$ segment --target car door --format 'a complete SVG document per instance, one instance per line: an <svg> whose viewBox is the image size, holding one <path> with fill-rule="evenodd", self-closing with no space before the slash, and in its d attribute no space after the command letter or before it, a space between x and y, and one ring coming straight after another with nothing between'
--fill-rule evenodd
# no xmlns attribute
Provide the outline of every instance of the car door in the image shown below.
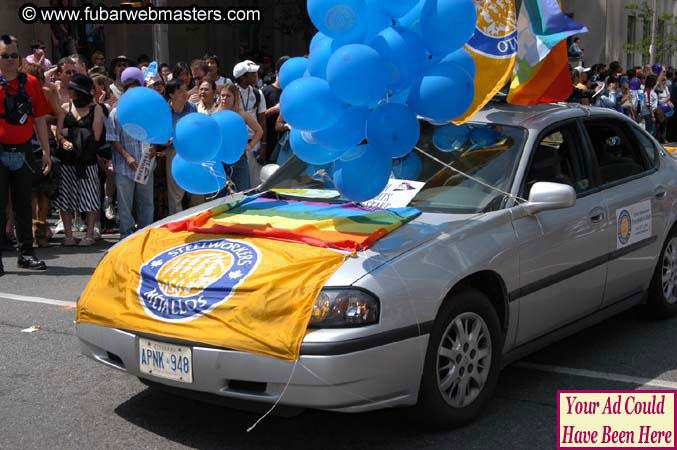
<svg viewBox="0 0 677 450"><path fill-rule="evenodd" d="M603 304L609 305L643 291L648 287L655 265L657 256L661 249L667 217L667 205L665 205L668 189L657 168L659 160L653 141L638 128L622 119L609 117L598 119L588 118L583 121L593 160L593 166L599 178L599 184L609 206L608 226L615 230L609 237L609 257L607 281Z"/></svg>
<svg viewBox="0 0 677 450"><path fill-rule="evenodd" d="M535 182L544 181L568 184L574 187L577 195L575 207L544 211L533 216L514 214L514 226L519 243L520 290L513 296L520 301L520 313L517 337L518 345L548 332L595 311L601 306L606 276L606 256L608 251L610 227L608 219L608 208L604 198L594 184L589 159L582 140L580 126L575 120L546 130L539 135L532 149L528 168L523 181L522 196L526 198L530 188Z"/></svg>

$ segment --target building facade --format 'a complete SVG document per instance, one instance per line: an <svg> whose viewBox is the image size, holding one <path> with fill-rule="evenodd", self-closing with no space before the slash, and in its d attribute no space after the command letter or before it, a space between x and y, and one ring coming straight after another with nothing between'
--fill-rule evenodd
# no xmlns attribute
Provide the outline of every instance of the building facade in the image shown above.
<svg viewBox="0 0 677 450"><path fill-rule="evenodd" d="M219 23L156 25L146 24L108 24L104 26L105 46L104 50L108 60L118 55L125 55L133 59L142 54L172 64L181 61L188 62L207 53L217 55L222 63L221 72L226 76L232 76L232 67L243 58L257 55L269 58L273 61L284 54L296 56L306 54L313 30L305 10L306 0L234 0L227 2L220 0L153 0L154 5L176 7L197 5L204 6L234 6L244 8L261 8L262 22L254 24L241 24ZM50 48L50 25L37 23L25 24L19 20L19 8L26 0L0 0L0 31L17 36L22 55L29 54L31 40L40 39ZM88 56L88 50L84 44L84 24L68 24L79 34L80 52ZM49 6L49 0L31 0L38 6ZM119 5L121 0L107 0L100 2L109 5ZM91 2L91 0L72 0L72 4L79 5ZM54 61L54 57L48 50L48 57Z"/></svg>
<svg viewBox="0 0 677 450"><path fill-rule="evenodd" d="M123 54L133 59L143 53L163 62L189 61L206 53L218 54L222 62L221 72L227 76L231 74L233 65L240 60L253 54L273 60L284 54L295 56L305 54L313 31L305 10L306 0L233 0L226 3L222 0L153 0L153 4L168 6L190 6L196 3L202 6L220 6L257 7L262 9L262 22L254 25L234 24L193 24L149 25L129 24L105 25L105 52L108 58ZM650 35L652 23L626 7L645 0L560 0L564 11L589 28L589 32L580 36L581 46L585 51L584 64L591 65L600 62L620 61L624 67L628 67L649 63L648 52L626 50L626 44L639 41ZM50 26L43 24L24 24L19 20L18 11L25 0L1 0L0 5L0 30L17 36L22 53L27 54L32 39L41 39L50 47ZM677 16L677 0L647 0L651 7L655 2L658 13L656 32L658 40L673 33L677 34L665 16ZM656 61L669 65L677 66L677 59L671 50L656 55ZM50 0L32 0L39 6L47 6ZM107 5L120 4L120 0L104 0ZM90 0L71 0L76 5L85 3ZM84 34L84 25L77 25L80 35ZM88 52L82 47L82 53Z"/></svg>
<svg viewBox="0 0 677 450"><path fill-rule="evenodd" d="M645 0L562 0L562 7L565 12L573 15L574 19L588 27L590 32L580 35L580 43L585 52L584 63L587 67L596 63L607 63L615 60L620 61L623 67L630 67L657 62L673 66L677 65L677 61L673 51L656 52L655 61L650 61L648 50L644 52L638 51L633 52L626 50L626 45L646 39L650 39L652 27L652 20L643 20L640 14L627 7L641 4ZM670 24L668 16L677 17L677 0L647 0L648 5L653 9L655 3L657 13L656 36L658 41L664 40L671 33L677 33Z"/></svg>

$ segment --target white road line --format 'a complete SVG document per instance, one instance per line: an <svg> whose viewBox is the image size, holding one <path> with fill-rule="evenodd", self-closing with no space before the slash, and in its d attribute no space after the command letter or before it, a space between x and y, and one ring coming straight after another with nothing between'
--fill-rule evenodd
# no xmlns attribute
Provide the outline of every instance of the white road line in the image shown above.
<svg viewBox="0 0 677 450"><path fill-rule="evenodd" d="M677 390L677 382L673 382L665 380L630 376L620 374L587 370L549 365L527 362L518 362L515 367L540 371L571 375L577 376L639 385L635 390L640 390L660 388L670 390Z"/></svg>
<svg viewBox="0 0 677 450"><path fill-rule="evenodd" d="M46 304L58 306L75 306L77 302L58 300L39 297L32 297L0 292L0 299L4 299L18 301L36 303Z"/></svg>

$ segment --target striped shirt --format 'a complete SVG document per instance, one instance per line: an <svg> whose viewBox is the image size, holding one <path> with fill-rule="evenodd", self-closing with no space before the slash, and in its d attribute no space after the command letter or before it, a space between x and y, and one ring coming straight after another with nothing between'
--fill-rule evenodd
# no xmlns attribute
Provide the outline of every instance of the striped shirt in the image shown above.
<svg viewBox="0 0 677 450"><path fill-rule="evenodd" d="M124 149L140 163L144 150L149 149L150 145L141 141L134 139L125 132L120 125L117 118L117 107L110 113L106 123L106 140L109 142L119 142ZM118 153L114 148L112 152L112 157L115 173L123 175L133 180L136 172L129 166L123 156ZM155 166L155 161L153 161L153 170Z"/></svg>

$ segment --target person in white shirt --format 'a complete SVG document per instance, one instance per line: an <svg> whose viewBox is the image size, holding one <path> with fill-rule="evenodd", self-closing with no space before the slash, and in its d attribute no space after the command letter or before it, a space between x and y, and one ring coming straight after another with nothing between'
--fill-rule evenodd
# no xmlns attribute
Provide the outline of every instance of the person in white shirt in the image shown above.
<svg viewBox="0 0 677 450"><path fill-rule="evenodd" d="M651 74L646 77L645 86L643 90L640 94L640 112L643 119L644 119L646 131L655 136L656 131L655 122L655 112L658 107L658 96L654 89L657 79L656 75Z"/></svg>
<svg viewBox="0 0 677 450"><path fill-rule="evenodd" d="M265 98L261 90L256 87L258 79L258 71L260 66L249 60L238 63L234 68L233 73L240 95L240 104L244 112L254 117L262 128L263 132L263 136L266 136L266 126L265 113L267 109ZM260 170L262 166L261 162L266 160L267 150L267 143L263 141L246 154L249 163L250 177L252 184L257 185L259 180ZM249 127L249 139L251 140L255 134L253 130Z"/></svg>
<svg viewBox="0 0 677 450"><path fill-rule="evenodd" d="M215 82L211 80L203 80L198 89L199 101L196 106L199 113L210 115L216 112L218 105L216 101L216 94L217 88Z"/></svg>
<svg viewBox="0 0 677 450"><path fill-rule="evenodd" d="M214 81L217 88L217 92L220 92L223 87L227 84L234 84L231 80L220 75L220 63L219 59L216 55L212 54L206 54L203 58L207 64L209 68L209 70L205 77L205 79Z"/></svg>

